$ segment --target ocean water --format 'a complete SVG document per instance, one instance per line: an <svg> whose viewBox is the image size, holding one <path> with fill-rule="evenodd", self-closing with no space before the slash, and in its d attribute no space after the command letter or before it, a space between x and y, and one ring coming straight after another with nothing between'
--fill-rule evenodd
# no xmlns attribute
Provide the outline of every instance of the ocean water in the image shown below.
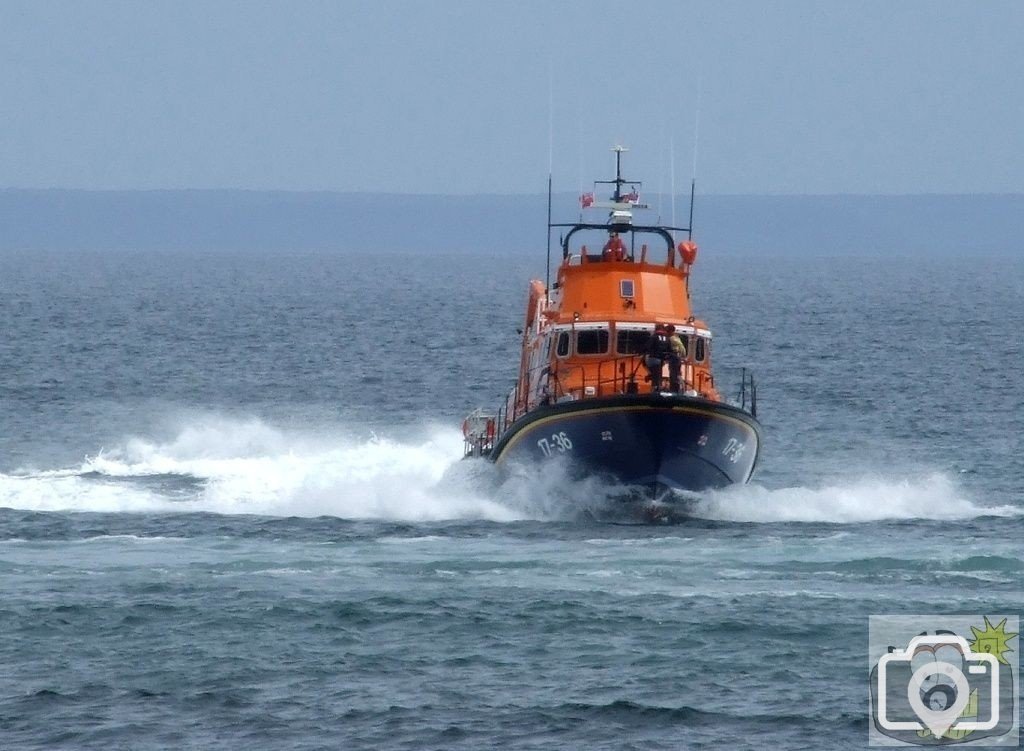
<svg viewBox="0 0 1024 751"><path fill-rule="evenodd" d="M568 478L558 465L501 476L487 464L461 462L460 420L472 407L494 405L512 383L527 280L544 274L540 255L259 253L5 252L0 264L0 749L481 749L864 748L867 744L867 619L870 614L1023 612L1024 516L1024 260L1008 251L1005 256L700 257L693 282L695 305L713 328L717 382L727 385L745 365L756 373L766 442L753 484L702 496L694 520L678 525L626 526L597 523L582 511L609 502L605 487Z"/></svg>

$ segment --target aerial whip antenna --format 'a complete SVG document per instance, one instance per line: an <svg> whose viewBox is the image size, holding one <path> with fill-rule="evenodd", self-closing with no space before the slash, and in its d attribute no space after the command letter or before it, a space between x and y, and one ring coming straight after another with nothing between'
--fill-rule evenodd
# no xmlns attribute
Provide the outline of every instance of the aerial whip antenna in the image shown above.
<svg viewBox="0 0 1024 751"><path fill-rule="evenodd" d="M699 125L702 95L702 74L699 70L698 75L698 82L697 103L695 115L694 137L693 160L691 178L691 188L690 205L688 227L688 239L692 239L693 229L693 219L695 192L695 184L697 169L698 146L699 140Z"/></svg>
<svg viewBox="0 0 1024 751"><path fill-rule="evenodd" d="M549 176L553 170L553 74L550 59L549 62L549 148Z"/></svg>
<svg viewBox="0 0 1024 751"><path fill-rule="evenodd" d="M676 200L675 177L674 137L670 137L670 180L671 202L671 224L673 228L676 226ZM673 244L675 243L675 229L672 230Z"/></svg>
<svg viewBox="0 0 1024 751"><path fill-rule="evenodd" d="M547 198L547 256L546 265L545 296L550 302L550 273L551 243L552 203L553 144L553 77L550 58L549 61L549 168Z"/></svg>
<svg viewBox="0 0 1024 751"><path fill-rule="evenodd" d="M658 183L658 192L657 190L658 200L657 211L658 223L661 223L663 212L664 185L665 177L662 166L659 170ZM664 158L664 153L661 151L661 158ZM662 140L661 144L661 148L665 147ZM664 138L664 131L662 135Z"/></svg>
<svg viewBox="0 0 1024 751"><path fill-rule="evenodd" d="M579 108L577 108L577 131L578 159L578 194L582 196L584 192L584 152L583 145L584 137L583 116ZM580 223L583 221L582 205L578 214Z"/></svg>

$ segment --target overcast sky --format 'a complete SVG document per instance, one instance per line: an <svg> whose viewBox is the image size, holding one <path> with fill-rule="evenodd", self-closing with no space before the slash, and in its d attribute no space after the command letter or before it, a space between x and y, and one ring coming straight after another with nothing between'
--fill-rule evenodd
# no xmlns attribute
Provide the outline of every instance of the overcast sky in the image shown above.
<svg viewBox="0 0 1024 751"><path fill-rule="evenodd" d="M551 121L555 189L570 190L610 172L614 142L628 144L627 175L645 179L645 190L670 189L674 146L676 188L685 190L692 172L695 122L699 122L697 177L701 191L712 193L917 193L1024 192L1024 1L866 0L558 2L423 1L419 2L160 0L0 0L0 187L119 189L150 188L231 188L428 193L540 193L546 188Z"/></svg>

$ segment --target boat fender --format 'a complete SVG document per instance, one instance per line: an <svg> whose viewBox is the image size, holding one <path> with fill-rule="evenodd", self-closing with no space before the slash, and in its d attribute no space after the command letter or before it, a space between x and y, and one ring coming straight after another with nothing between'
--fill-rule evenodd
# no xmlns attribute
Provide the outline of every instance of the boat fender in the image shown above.
<svg viewBox="0 0 1024 751"><path fill-rule="evenodd" d="M680 242L678 247L683 263L687 265L692 265L696 259L698 249L696 243L689 241L683 241L685 242Z"/></svg>
<svg viewBox="0 0 1024 751"><path fill-rule="evenodd" d="M538 280L531 280L526 313L525 326L524 330L528 330L533 327L539 307L540 302L544 295L545 291L543 283Z"/></svg>

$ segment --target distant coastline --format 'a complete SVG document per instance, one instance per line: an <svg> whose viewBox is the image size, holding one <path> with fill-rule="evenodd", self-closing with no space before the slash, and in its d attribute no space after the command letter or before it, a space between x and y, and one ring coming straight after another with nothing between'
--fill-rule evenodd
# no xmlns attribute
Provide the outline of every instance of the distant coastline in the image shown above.
<svg viewBox="0 0 1024 751"><path fill-rule="evenodd" d="M88 191L0 189L0 251L69 250L331 251L434 252L531 253L544 246L545 195L431 195L217 190ZM694 236L703 247L723 255L778 253L782 255L987 254L1020 253L1024 244L1024 194L934 195L698 195ZM574 218L577 212L576 194L560 193L555 196L555 217ZM677 196L677 224L686 223L688 196ZM663 220L670 220L670 199L661 197ZM643 197L653 206L659 206L658 196Z"/></svg>

